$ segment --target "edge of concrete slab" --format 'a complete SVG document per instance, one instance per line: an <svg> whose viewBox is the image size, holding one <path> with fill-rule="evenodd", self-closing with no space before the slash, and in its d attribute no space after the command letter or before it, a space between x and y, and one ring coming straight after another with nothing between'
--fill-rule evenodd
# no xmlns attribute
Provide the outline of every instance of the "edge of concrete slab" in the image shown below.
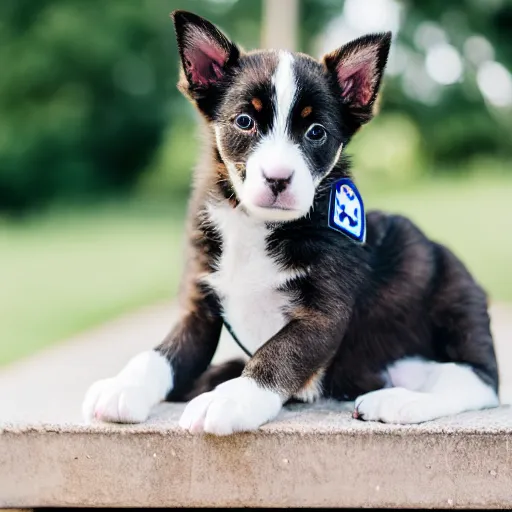
<svg viewBox="0 0 512 512"><path fill-rule="evenodd" d="M342 403L322 402L313 406L296 405L287 407L275 421L256 432L220 438L213 436L192 436L179 429L177 422L184 404L161 404L148 422L140 425L60 424L0 425L0 507L82 506L111 507L239 506L254 507L363 507L512 508L512 460L509 446L512 440L512 409L507 407L464 414L420 425L402 426L354 421Z"/></svg>

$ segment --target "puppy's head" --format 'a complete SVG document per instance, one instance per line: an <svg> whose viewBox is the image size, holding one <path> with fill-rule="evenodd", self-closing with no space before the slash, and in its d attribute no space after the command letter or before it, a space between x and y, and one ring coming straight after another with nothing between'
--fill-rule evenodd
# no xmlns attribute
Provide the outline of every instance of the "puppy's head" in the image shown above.
<svg viewBox="0 0 512 512"><path fill-rule="evenodd" d="M188 12L175 11L173 15L182 67L182 74L179 87L193 101L209 123L214 134L219 158L226 170L225 174L237 198L249 213L264 220L275 222L297 219L307 214L313 203L316 188L338 161L343 147L358 128L370 119L388 54L391 37L390 33L364 36L325 56L320 63L307 55L280 51L257 51L244 53L208 21Z"/></svg>

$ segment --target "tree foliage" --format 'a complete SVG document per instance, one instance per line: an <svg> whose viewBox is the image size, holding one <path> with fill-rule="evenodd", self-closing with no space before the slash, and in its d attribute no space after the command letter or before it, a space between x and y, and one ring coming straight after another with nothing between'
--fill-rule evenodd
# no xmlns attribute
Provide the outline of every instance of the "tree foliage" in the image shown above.
<svg viewBox="0 0 512 512"><path fill-rule="evenodd" d="M430 0L422 2L401 1L402 19L398 33L394 35L394 45L399 45L408 58L401 73L394 77L386 74L383 101L384 114L400 112L412 120L419 131L432 169L462 168L475 156L488 156L506 161L512 159L512 109L510 105L498 107L486 101L477 83L478 66L468 58L466 44L470 38L476 36L487 41L494 59L510 71L512 67L512 0L462 0L458 2L448 2L444 0ZM427 49L417 44L418 29L428 24L435 26L447 43L456 49L461 57L463 68L462 76L453 84L437 86L435 100L428 101L407 91L404 85L404 75L414 66L421 86L425 66ZM315 32L319 31L331 20L343 11L342 3L335 0L302 0L303 22L308 21ZM307 50L311 41L307 34L303 34L302 44ZM367 0L359 0L362 5Z"/></svg>
<svg viewBox="0 0 512 512"><path fill-rule="evenodd" d="M153 0L37 0L1 0L0 5L0 159L0 208L6 210L23 210L62 197L70 199L89 194L107 193L130 188L151 160L162 139L163 132L168 123L178 123L177 117L171 115L178 95L175 87L178 70L174 38L169 13L185 2ZM206 2L192 1L190 7L228 25L236 25L241 9L226 10Z"/></svg>

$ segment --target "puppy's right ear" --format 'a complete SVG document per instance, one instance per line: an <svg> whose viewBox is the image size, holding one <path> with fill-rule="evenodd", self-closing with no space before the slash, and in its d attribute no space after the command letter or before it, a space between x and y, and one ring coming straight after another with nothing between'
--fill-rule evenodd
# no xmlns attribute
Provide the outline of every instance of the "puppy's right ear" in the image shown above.
<svg viewBox="0 0 512 512"><path fill-rule="evenodd" d="M231 67L236 64L240 56L240 50L211 23L205 19L187 11L176 10L171 14L174 24L183 73L179 85L180 90L197 102L199 107L203 110L202 104L222 83Z"/></svg>

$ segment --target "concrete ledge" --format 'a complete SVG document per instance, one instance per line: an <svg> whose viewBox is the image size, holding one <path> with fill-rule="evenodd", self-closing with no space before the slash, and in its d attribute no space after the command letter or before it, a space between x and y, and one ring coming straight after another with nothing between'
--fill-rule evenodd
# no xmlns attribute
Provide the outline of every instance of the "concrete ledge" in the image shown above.
<svg viewBox="0 0 512 512"><path fill-rule="evenodd" d="M183 404L163 404L146 424L133 426L72 424L19 426L7 425L0 427L0 507L83 506L175 507L180 506L284 506L365 507L512 508L512 409L508 407L457 416L415 426L399 426L360 422L351 418L341 404L322 402L314 406L290 406L273 422L254 434L242 434L226 438L191 436L180 430L177 423Z"/></svg>

